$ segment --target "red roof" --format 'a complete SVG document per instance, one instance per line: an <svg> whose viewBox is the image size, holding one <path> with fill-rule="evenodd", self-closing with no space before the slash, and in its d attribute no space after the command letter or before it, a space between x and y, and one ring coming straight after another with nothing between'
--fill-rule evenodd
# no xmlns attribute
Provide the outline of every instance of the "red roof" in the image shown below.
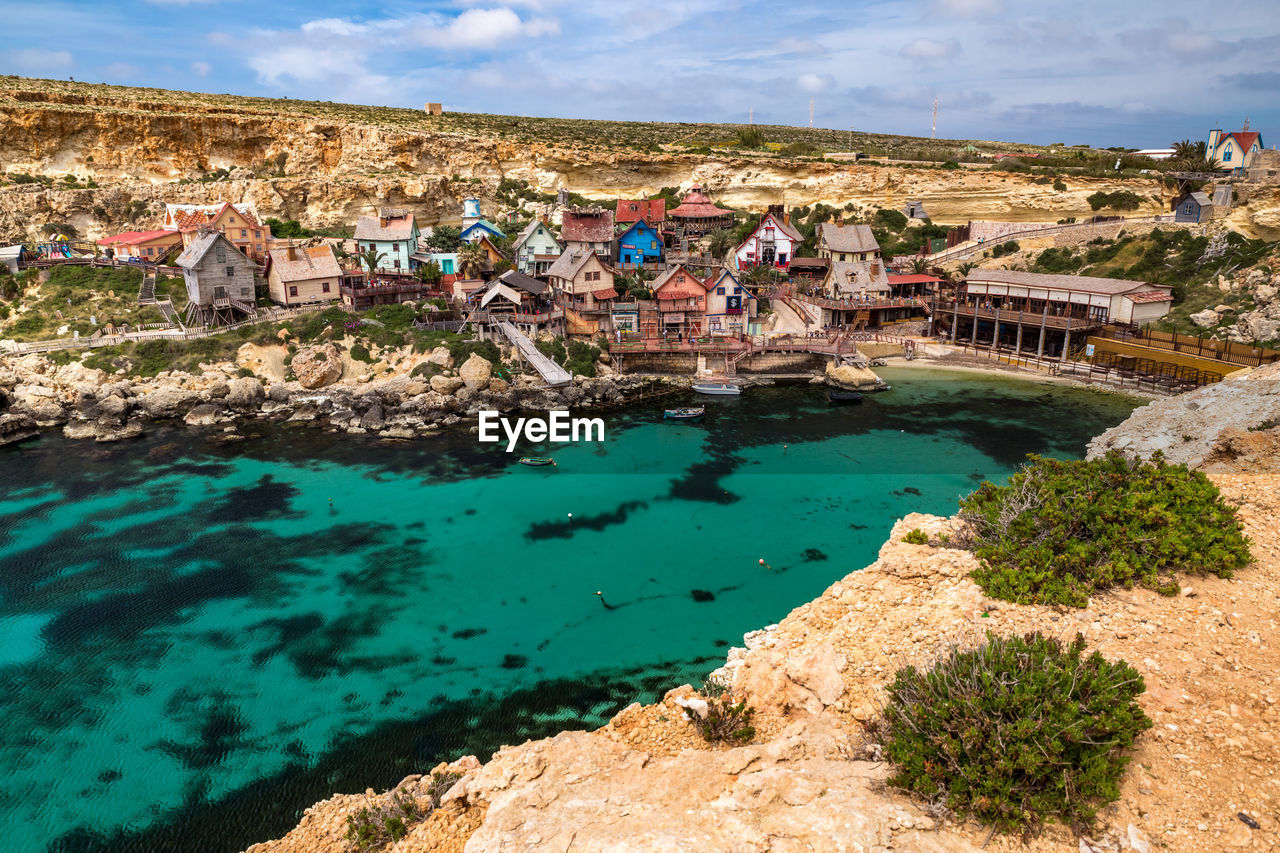
<svg viewBox="0 0 1280 853"><path fill-rule="evenodd" d="M732 211L717 207L703 191L700 185L694 185L678 207L669 212L669 216L673 218L688 218L692 219L705 218L717 218L732 214Z"/></svg>
<svg viewBox="0 0 1280 853"><path fill-rule="evenodd" d="M619 294L614 288L606 289L592 292L593 297L597 300L605 300L617 298Z"/></svg>
<svg viewBox="0 0 1280 853"><path fill-rule="evenodd" d="M1248 151L1261 134L1259 132L1247 131L1240 131L1238 132L1232 132L1226 135L1235 138L1243 151Z"/></svg>
<svg viewBox="0 0 1280 853"><path fill-rule="evenodd" d="M1164 302L1172 302L1172 295L1161 291L1145 291L1134 294L1126 294L1125 298L1136 304Z"/></svg>
<svg viewBox="0 0 1280 853"><path fill-rule="evenodd" d="M923 274L888 274L888 281L890 285L901 284L913 284L941 282L943 280L933 275Z"/></svg>
<svg viewBox="0 0 1280 853"><path fill-rule="evenodd" d="M250 227L261 227L254 217L243 208L236 208L229 202L224 201L217 205L191 206L186 207L174 205L171 212L173 221L179 231L188 231L195 230L202 226L208 225L215 221L229 208L240 214L246 221L246 225Z"/></svg>
<svg viewBox="0 0 1280 853"><path fill-rule="evenodd" d="M563 242L609 243L614 237L613 212L599 208L567 208L563 214L561 236Z"/></svg>
<svg viewBox="0 0 1280 853"><path fill-rule="evenodd" d="M616 223L630 223L643 220L652 225L663 221L666 216L666 200L661 198L653 200L638 200L618 199L615 218Z"/></svg>
<svg viewBox="0 0 1280 853"><path fill-rule="evenodd" d="M136 231L127 231L111 237L102 238L96 242L100 245L135 245L162 237L171 237L175 242L180 239L176 232L164 230L142 232Z"/></svg>

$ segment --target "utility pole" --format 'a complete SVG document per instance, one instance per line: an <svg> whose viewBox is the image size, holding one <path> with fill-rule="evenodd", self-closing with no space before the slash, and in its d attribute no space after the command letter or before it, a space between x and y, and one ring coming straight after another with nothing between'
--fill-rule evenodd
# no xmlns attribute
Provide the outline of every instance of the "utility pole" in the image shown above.
<svg viewBox="0 0 1280 853"><path fill-rule="evenodd" d="M854 150L853 136L854 130L854 126L851 125L849 129L849 150L852 154Z"/></svg>
<svg viewBox="0 0 1280 853"><path fill-rule="evenodd" d="M936 127L938 108L938 99L935 97L932 110L932 120L931 139L936 139Z"/></svg>
<svg viewBox="0 0 1280 853"><path fill-rule="evenodd" d="M749 109L749 125L753 125L754 108L752 105Z"/></svg>
<svg viewBox="0 0 1280 853"><path fill-rule="evenodd" d="M809 98L809 128L812 129L813 127L814 101L814 98Z"/></svg>

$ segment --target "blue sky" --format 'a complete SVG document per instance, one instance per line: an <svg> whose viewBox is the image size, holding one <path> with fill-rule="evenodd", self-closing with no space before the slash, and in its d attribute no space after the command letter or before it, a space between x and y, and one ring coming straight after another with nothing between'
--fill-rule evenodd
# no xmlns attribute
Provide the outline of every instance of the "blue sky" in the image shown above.
<svg viewBox="0 0 1280 853"><path fill-rule="evenodd" d="M259 0L119 0L113 3L5 0L3 15L9 35L0 51L0 72L132 85L419 107L428 99L462 111L616 119L744 122L753 107L756 122L806 125L811 97L818 126L928 136L933 98L939 99L938 136L1160 148L1181 137L1200 139L1215 122L1236 130L1247 115L1269 146L1280 143L1280 19L1275 2L1206 3L1144 0L895 0L823 3L698 0L456 0L436 3L266 2Z"/></svg>

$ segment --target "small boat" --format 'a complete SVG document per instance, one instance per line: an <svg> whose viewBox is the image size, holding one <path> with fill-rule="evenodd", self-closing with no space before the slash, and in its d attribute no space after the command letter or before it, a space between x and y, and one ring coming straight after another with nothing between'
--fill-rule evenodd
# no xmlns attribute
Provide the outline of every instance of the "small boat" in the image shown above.
<svg viewBox="0 0 1280 853"><path fill-rule="evenodd" d="M692 384L692 390L698 393L710 395L737 396L742 394L742 387L732 383L724 382L702 382Z"/></svg>
<svg viewBox="0 0 1280 853"><path fill-rule="evenodd" d="M863 400L863 396L860 392L854 391L841 390L833 388L827 388L827 397L829 402L841 404L850 403L861 403Z"/></svg>
<svg viewBox="0 0 1280 853"><path fill-rule="evenodd" d="M683 408L669 409L664 410L664 419L687 420L691 420L703 417L705 413L705 407L687 407Z"/></svg>
<svg viewBox="0 0 1280 853"><path fill-rule="evenodd" d="M536 467L551 465L555 465L554 459L545 457L523 457L519 459L519 464Z"/></svg>

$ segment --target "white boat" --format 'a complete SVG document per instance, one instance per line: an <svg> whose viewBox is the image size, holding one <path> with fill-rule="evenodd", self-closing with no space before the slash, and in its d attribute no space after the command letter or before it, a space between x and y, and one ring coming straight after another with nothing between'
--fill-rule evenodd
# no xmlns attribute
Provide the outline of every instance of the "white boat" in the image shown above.
<svg viewBox="0 0 1280 853"><path fill-rule="evenodd" d="M724 382L701 382L692 384L692 389L698 393L710 395L735 396L741 395L742 391L741 386L732 383Z"/></svg>

